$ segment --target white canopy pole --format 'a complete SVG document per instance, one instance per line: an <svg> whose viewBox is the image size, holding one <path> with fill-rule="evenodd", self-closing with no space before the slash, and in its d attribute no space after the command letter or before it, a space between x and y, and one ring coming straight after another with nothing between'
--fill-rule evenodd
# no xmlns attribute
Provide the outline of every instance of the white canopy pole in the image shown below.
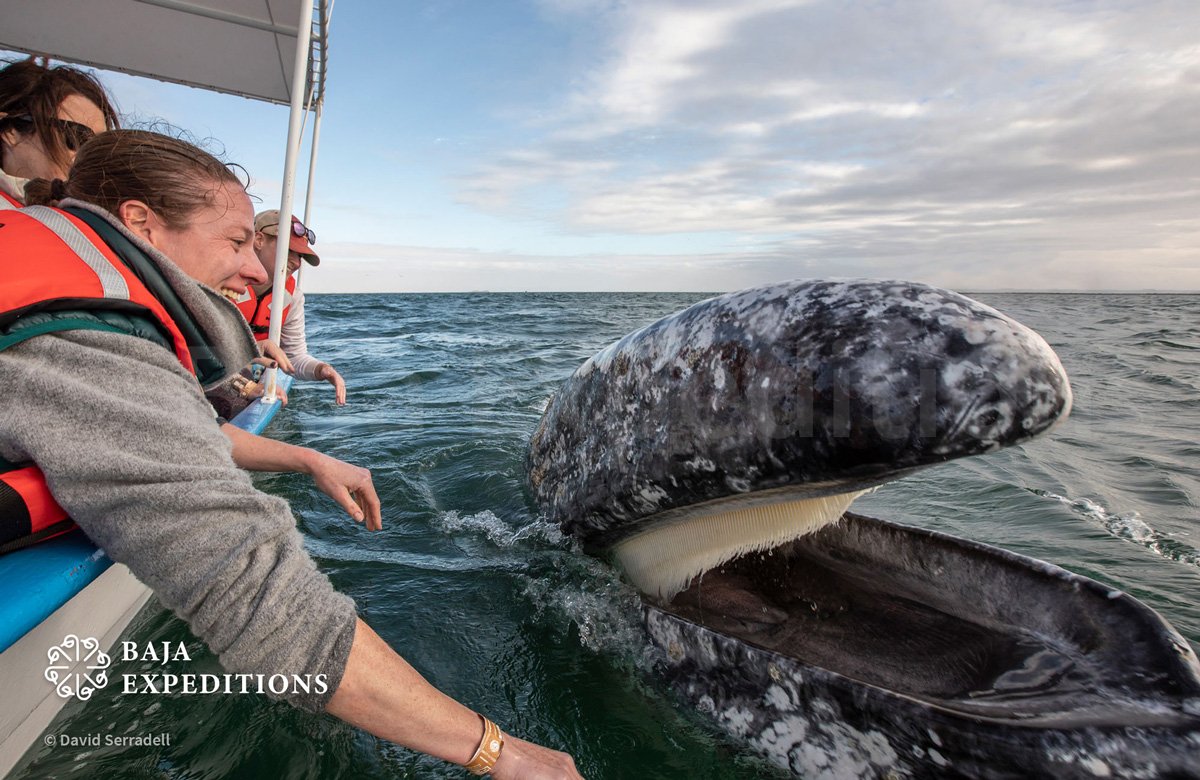
<svg viewBox="0 0 1200 780"><path fill-rule="evenodd" d="M275 260L275 270L272 290L284 291L287 272L287 257L291 227L290 217L293 212L295 173L300 146L310 48L313 10L312 0L300 0L300 16L297 28L297 38L291 88L290 116L281 201L279 209L280 221L277 233ZM279 345L283 310L283 295L273 295L270 308L269 338ZM276 397L276 368L267 371L264 401L274 401Z"/></svg>
<svg viewBox="0 0 1200 780"><path fill-rule="evenodd" d="M311 147L305 203L304 218L306 226L311 214L311 199L314 188L316 163L317 159L321 125L323 113L323 100L317 102Z"/></svg>
<svg viewBox="0 0 1200 780"><path fill-rule="evenodd" d="M323 108L323 100L319 100L316 105L309 164L307 185L305 197L303 223L308 227L310 219L312 204L312 195L314 187L316 165ZM300 267L297 272L297 286L299 286L305 263L301 263Z"/></svg>

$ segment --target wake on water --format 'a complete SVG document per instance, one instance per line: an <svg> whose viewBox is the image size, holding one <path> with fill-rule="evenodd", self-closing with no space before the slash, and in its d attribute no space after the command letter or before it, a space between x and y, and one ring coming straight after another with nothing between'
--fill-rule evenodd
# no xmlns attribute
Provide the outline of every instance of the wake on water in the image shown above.
<svg viewBox="0 0 1200 780"><path fill-rule="evenodd" d="M1142 546L1166 559L1200 568L1200 550L1175 539L1171 535L1158 531L1141 519L1137 511L1125 513L1113 513L1094 501L1086 498L1073 499L1040 489L1029 489L1032 493L1061 503L1069 507L1076 514L1100 525L1110 535Z"/></svg>

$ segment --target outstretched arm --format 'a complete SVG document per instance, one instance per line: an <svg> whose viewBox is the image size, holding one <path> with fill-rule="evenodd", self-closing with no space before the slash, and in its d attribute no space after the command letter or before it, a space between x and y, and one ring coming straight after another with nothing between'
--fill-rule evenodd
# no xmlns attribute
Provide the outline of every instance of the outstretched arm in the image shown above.
<svg viewBox="0 0 1200 780"><path fill-rule="evenodd" d="M233 460L241 468L254 471L283 472L298 472L311 475L318 488L331 497L357 522L365 522L367 530L381 530L380 502L374 487L369 470L341 461L308 448L300 447L253 434L226 423L221 429L233 445Z"/></svg>
<svg viewBox="0 0 1200 780"><path fill-rule="evenodd" d="M325 709L330 713L379 737L463 766L471 759L483 733L482 722L476 713L433 687L359 618L348 659L340 684ZM498 780L525 778L532 780L582 780L570 755L504 734L504 746L491 774Z"/></svg>

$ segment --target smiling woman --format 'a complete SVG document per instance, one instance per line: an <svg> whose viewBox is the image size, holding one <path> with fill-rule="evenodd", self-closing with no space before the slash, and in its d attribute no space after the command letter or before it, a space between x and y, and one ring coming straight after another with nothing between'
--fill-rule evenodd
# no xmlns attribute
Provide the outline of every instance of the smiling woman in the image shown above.
<svg viewBox="0 0 1200 780"><path fill-rule="evenodd" d="M119 126L115 108L102 87L92 75L68 66L45 67L31 58L0 69L0 174L0 191L9 205L21 205L25 199L24 187L29 179L40 178L46 179L65 178L79 148L94 135Z"/></svg>
<svg viewBox="0 0 1200 780"><path fill-rule="evenodd" d="M125 227L170 258L184 273L233 300L245 292L249 285L267 282L266 274L253 249L253 209L243 183L226 164L187 142L149 131L119 130L94 138L78 152L68 180L50 186L36 180L30 183L30 202L53 201L65 196L92 203L117 216ZM48 196L51 188L59 198Z"/></svg>

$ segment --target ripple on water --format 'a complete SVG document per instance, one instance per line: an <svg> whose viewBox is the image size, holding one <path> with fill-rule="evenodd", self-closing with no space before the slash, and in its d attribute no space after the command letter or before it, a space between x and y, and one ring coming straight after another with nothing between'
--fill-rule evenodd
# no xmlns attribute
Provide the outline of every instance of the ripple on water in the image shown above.
<svg viewBox="0 0 1200 780"><path fill-rule="evenodd" d="M1200 550L1156 530L1142 520L1137 512L1113 513L1091 499L1085 498L1073 499L1045 491L1035 489L1031 492L1065 505L1078 515L1098 524L1114 537L1135 543L1169 560L1200 568Z"/></svg>

